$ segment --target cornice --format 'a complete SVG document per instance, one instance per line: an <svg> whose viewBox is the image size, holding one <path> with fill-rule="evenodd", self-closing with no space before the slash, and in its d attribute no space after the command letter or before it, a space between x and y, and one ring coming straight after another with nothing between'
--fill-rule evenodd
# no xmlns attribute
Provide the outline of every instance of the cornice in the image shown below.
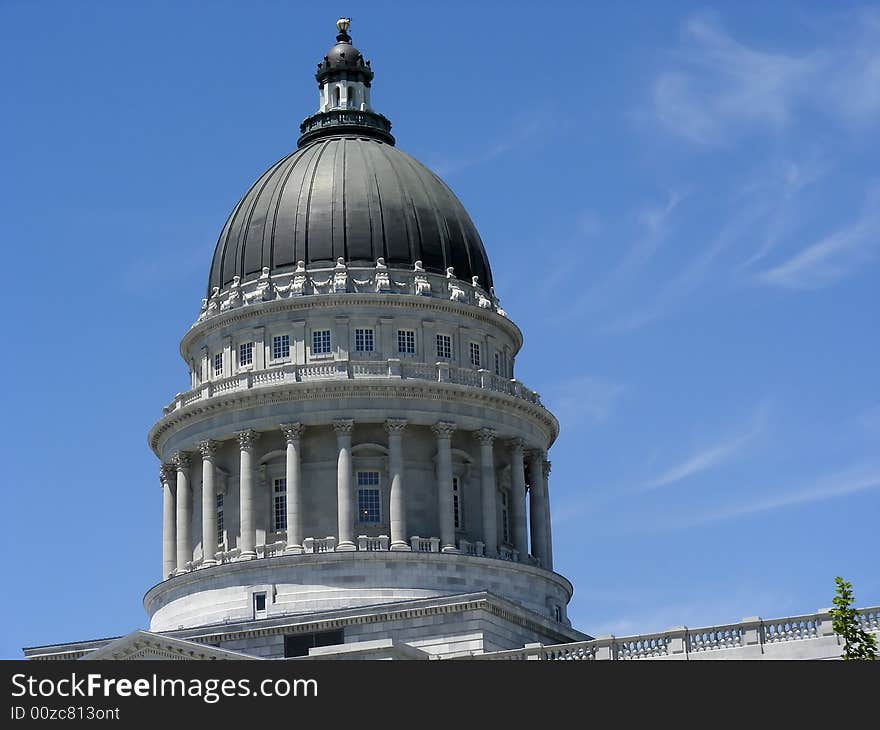
<svg viewBox="0 0 880 730"><path fill-rule="evenodd" d="M558 435L559 425L555 417L544 407L505 393L457 384L419 380L371 381L367 379L334 381L292 382L227 393L197 401L167 414L152 427L148 435L148 444L155 454L161 458L161 444L176 430L224 412L233 412L260 406L317 400L334 401L357 398L439 401L493 406L535 420L545 432L549 447Z"/></svg>
<svg viewBox="0 0 880 730"><path fill-rule="evenodd" d="M550 621L530 610L513 604L489 591L484 593L414 600L412 606L378 605L346 610L349 615L314 618L299 616L290 616L288 621L277 622L280 617L251 622L252 627L227 630L216 630L197 635L190 635L195 629L162 633L167 635L185 637L189 641L206 644L296 633L307 633L334 630L356 625L412 620L428 617L453 614L476 610L482 610L532 632L552 636L561 643L571 642L571 634L581 633L573 630L568 634L553 628Z"/></svg>
<svg viewBox="0 0 880 730"><path fill-rule="evenodd" d="M523 333L513 321L490 310L452 300L408 294L389 294L358 292L313 294L296 297L275 299L264 302L255 302L242 307L222 312L192 326L183 337L180 344L180 355L187 361L189 349L196 340L211 333L238 323L242 324L265 315L287 312L308 312L321 309L344 308L348 311L352 305L376 306L391 310L415 310L447 313L464 317L505 330L514 340L516 352L523 344Z"/></svg>

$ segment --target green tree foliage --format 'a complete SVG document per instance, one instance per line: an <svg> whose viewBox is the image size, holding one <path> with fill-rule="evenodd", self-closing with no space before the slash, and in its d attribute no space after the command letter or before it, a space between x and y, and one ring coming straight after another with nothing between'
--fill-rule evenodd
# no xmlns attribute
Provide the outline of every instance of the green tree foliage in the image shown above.
<svg viewBox="0 0 880 730"><path fill-rule="evenodd" d="M830 610L833 631L844 640L842 659L847 660L877 660L877 646L876 637L864 629L860 623L858 611L852 607L854 600L851 583L844 581L842 577L837 576L835 580L836 586L836 595L833 601L835 608Z"/></svg>

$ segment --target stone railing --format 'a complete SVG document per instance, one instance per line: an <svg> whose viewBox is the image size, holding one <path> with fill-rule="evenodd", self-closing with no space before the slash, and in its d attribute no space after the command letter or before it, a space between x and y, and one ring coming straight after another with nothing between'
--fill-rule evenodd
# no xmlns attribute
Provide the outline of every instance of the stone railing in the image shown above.
<svg viewBox="0 0 880 730"><path fill-rule="evenodd" d="M487 554L485 542L460 539L458 552L463 555L488 559L518 562L520 558L518 551L509 547L501 546L497 555ZM337 552L337 539L334 535L321 538L308 537L303 540L303 554L311 554ZM390 551L390 538L386 535L373 536L359 535L356 542L356 552L379 552ZM411 551L423 553L440 553L440 537L430 537L412 536L409 540ZM271 543L255 545L256 556L250 559L261 559L291 555L285 552L286 543L283 539ZM217 564L225 564L235 562L240 558L240 548L236 547L226 550L224 544L213 556ZM183 570L175 570L173 575L180 575L207 567L200 557L188 562ZM529 555L526 564L540 566Z"/></svg>
<svg viewBox="0 0 880 730"><path fill-rule="evenodd" d="M273 543L261 545L257 545L256 548L257 557L260 558L272 557L283 554L286 545L285 541L281 540Z"/></svg>
<svg viewBox="0 0 880 730"><path fill-rule="evenodd" d="M482 541L470 542L464 539L459 539L459 548L462 554L478 557L483 557L484 553L485 545Z"/></svg>
<svg viewBox="0 0 880 730"><path fill-rule="evenodd" d="M385 551L389 550L389 544L390 540L388 536L382 535L376 537L361 535L356 539L358 540L357 547L358 551L368 551L372 552L377 551Z"/></svg>
<svg viewBox="0 0 880 730"><path fill-rule="evenodd" d="M374 265L352 266L339 258L334 266L307 269L303 261L298 261L295 270L271 276L269 268L263 268L261 276L242 282L238 276L224 289L215 286L209 297L204 299L195 325L221 313L240 308L257 306L265 302L311 296L352 293L387 294L405 294L437 298L474 306L507 317L493 288L485 290L475 275L469 282L456 278L453 267L448 267L444 273L428 272L418 260L412 268L393 268L386 265L384 259L379 258Z"/></svg>
<svg viewBox="0 0 880 730"><path fill-rule="evenodd" d="M163 408L163 414L168 415L179 409L213 397L264 387L272 387L286 383L300 383L325 380L370 379L412 379L459 384L507 394L542 406L539 394L529 389L517 380L500 377L484 369L477 370L453 366L446 362L433 364L402 361L396 358L383 361L334 361L297 365L288 365L266 370L245 372L224 378L207 382L189 391L177 395L171 403Z"/></svg>
<svg viewBox="0 0 880 730"><path fill-rule="evenodd" d="M499 553L498 557L503 560L514 561L519 561L519 552L513 548L509 548L505 546L499 546Z"/></svg>
<svg viewBox="0 0 880 730"><path fill-rule="evenodd" d="M435 537L427 538L417 536L413 536L410 540L411 548L413 552L439 552L439 547L440 539Z"/></svg>
<svg viewBox="0 0 880 730"><path fill-rule="evenodd" d="M336 537L332 536L329 536L324 538L315 538L309 537L304 539L303 542L304 552L308 554L315 553L331 552L335 551L336 543Z"/></svg>
<svg viewBox="0 0 880 730"><path fill-rule="evenodd" d="M460 656L455 659L508 660L629 660L633 659L758 658L769 653L775 658L832 658L839 655L839 642L833 631L829 612L824 610L813 614L768 620L757 617L747 618L740 623L693 629L678 627L660 633L625 637L607 636L588 641L556 645L528 644L521 649ZM868 631L880 634L880 607L859 608L860 623Z"/></svg>

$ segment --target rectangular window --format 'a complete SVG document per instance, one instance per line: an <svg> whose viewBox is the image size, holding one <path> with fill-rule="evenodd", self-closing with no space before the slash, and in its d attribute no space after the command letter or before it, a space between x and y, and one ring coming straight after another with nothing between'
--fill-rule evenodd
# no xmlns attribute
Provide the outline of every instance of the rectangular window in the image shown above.
<svg viewBox="0 0 880 730"><path fill-rule="evenodd" d="M415 331L411 330L398 330L397 334L398 340L398 353L404 355L412 355L416 353Z"/></svg>
<svg viewBox="0 0 880 730"><path fill-rule="evenodd" d="M254 617L256 618L265 616L267 603L267 596L265 592L253 593L253 601Z"/></svg>
<svg viewBox="0 0 880 730"><path fill-rule="evenodd" d="M456 529L462 529L461 508L461 498L459 478L457 477L453 477L453 503L454 525Z"/></svg>
<svg viewBox="0 0 880 730"><path fill-rule="evenodd" d="M362 523L380 523L380 502L379 471L359 471L357 475L358 493L358 521Z"/></svg>
<svg viewBox="0 0 880 730"><path fill-rule="evenodd" d="M500 376L501 374L501 357L500 353L496 352L494 354L494 367L495 375Z"/></svg>
<svg viewBox="0 0 880 730"><path fill-rule="evenodd" d="M452 343L451 336L443 334L436 334L436 353L438 358L443 359L451 359L452 349Z"/></svg>
<svg viewBox="0 0 880 730"><path fill-rule="evenodd" d="M317 330L312 332L312 354L314 355L331 353L331 334L330 330Z"/></svg>
<svg viewBox="0 0 880 730"><path fill-rule="evenodd" d="M355 352L374 352L374 333L372 329L365 329L355 328Z"/></svg>
<svg viewBox="0 0 880 730"><path fill-rule="evenodd" d="M216 497L217 513L217 526L218 544L224 544L224 514L223 510L224 506L224 495L219 493Z"/></svg>
<svg viewBox="0 0 880 730"><path fill-rule="evenodd" d="M478 343L470 342L470 357L471 365L477 368L481 367L481 349Z"/></svg>
<svg viewBox="0 0 880 730"><path fill-rule="evenodd" d="M287 507L286 484L286 478L277 478L272 481L274 486L273 493L273 525L276 532L287 529Z"/></svg>
<svg viewBox="0 0 880 730"><path fill-rule="evenodd" d="M276 360L290 357L290 339L288 335L273 336L272 353L272 358Z"/></svg>
<svg viewBox="0 0 880 730"><path fill-rule="evenodd" d="M342 629L319 633L286 635L284 638L284 654L285 658L308 656L310 648L328 646L334 646L344 643L344 634Z"/></svg>
<svg viewBox="0 0 880 730"><path fill-rule="evenodd" d="M253 361L253 342L241 343L239 349L239 367L252 365Z"/></svg>
<svg viewBox="0 0 880 730"><path fill-rule="evenodd" d="M509 523L508 498L506 490L501 492L502 516L502 542L506 544L510 544Z"/></svg>
<svg viewBox="0 0 880 730"><path fill-rule="evenodd" d="M222 377L223 371L223 353L218 353L214 355L213 364L215 377Z"/></svg>

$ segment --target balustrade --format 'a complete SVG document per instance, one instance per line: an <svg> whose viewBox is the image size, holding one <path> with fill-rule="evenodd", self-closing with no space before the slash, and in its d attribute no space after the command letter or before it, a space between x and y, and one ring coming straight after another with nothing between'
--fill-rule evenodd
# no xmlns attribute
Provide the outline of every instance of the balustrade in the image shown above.
<svg viewBox="0 0 880 730"><path fill-rule="evenodd" d="M763 623L763 641L768 644L786 642L796 640L815 638L819 635L818 630L818 619L814 616L802 616Z"/></svg>
<svg viewBox="0 0 880 730"><path fill-rule="evenodd" d="M303 540L303 544L304 552L308 554L316 553L333 552L336 547L336 536L329 536L324 538L316 538L308 537Z"/></svg>
<svg viewBox="0 0 880 730"><path fill-rule="evenodd" d="M388 536L382 535L377 537L361 535L356 539L358 540L357 547L358 551L385 551L389 550L390 539Z"/></svg>
<svg viewBox="0 0 880 730"><path fill-rule="evenodd" d="M207 382L189 391L177 395L172 403L162 409L166 415L177 410L214 396L289 383L331 379L355 379L374 378L427 380L433 382L446 382L498 392L517 397L537 405L541 405L540 396L517 381L503 378L485 371L453 366L446 362L437 364L405 362L395 359L377 361L333 361L296 365L289 365L257 371L249 371L224 378Z"/></svg>

